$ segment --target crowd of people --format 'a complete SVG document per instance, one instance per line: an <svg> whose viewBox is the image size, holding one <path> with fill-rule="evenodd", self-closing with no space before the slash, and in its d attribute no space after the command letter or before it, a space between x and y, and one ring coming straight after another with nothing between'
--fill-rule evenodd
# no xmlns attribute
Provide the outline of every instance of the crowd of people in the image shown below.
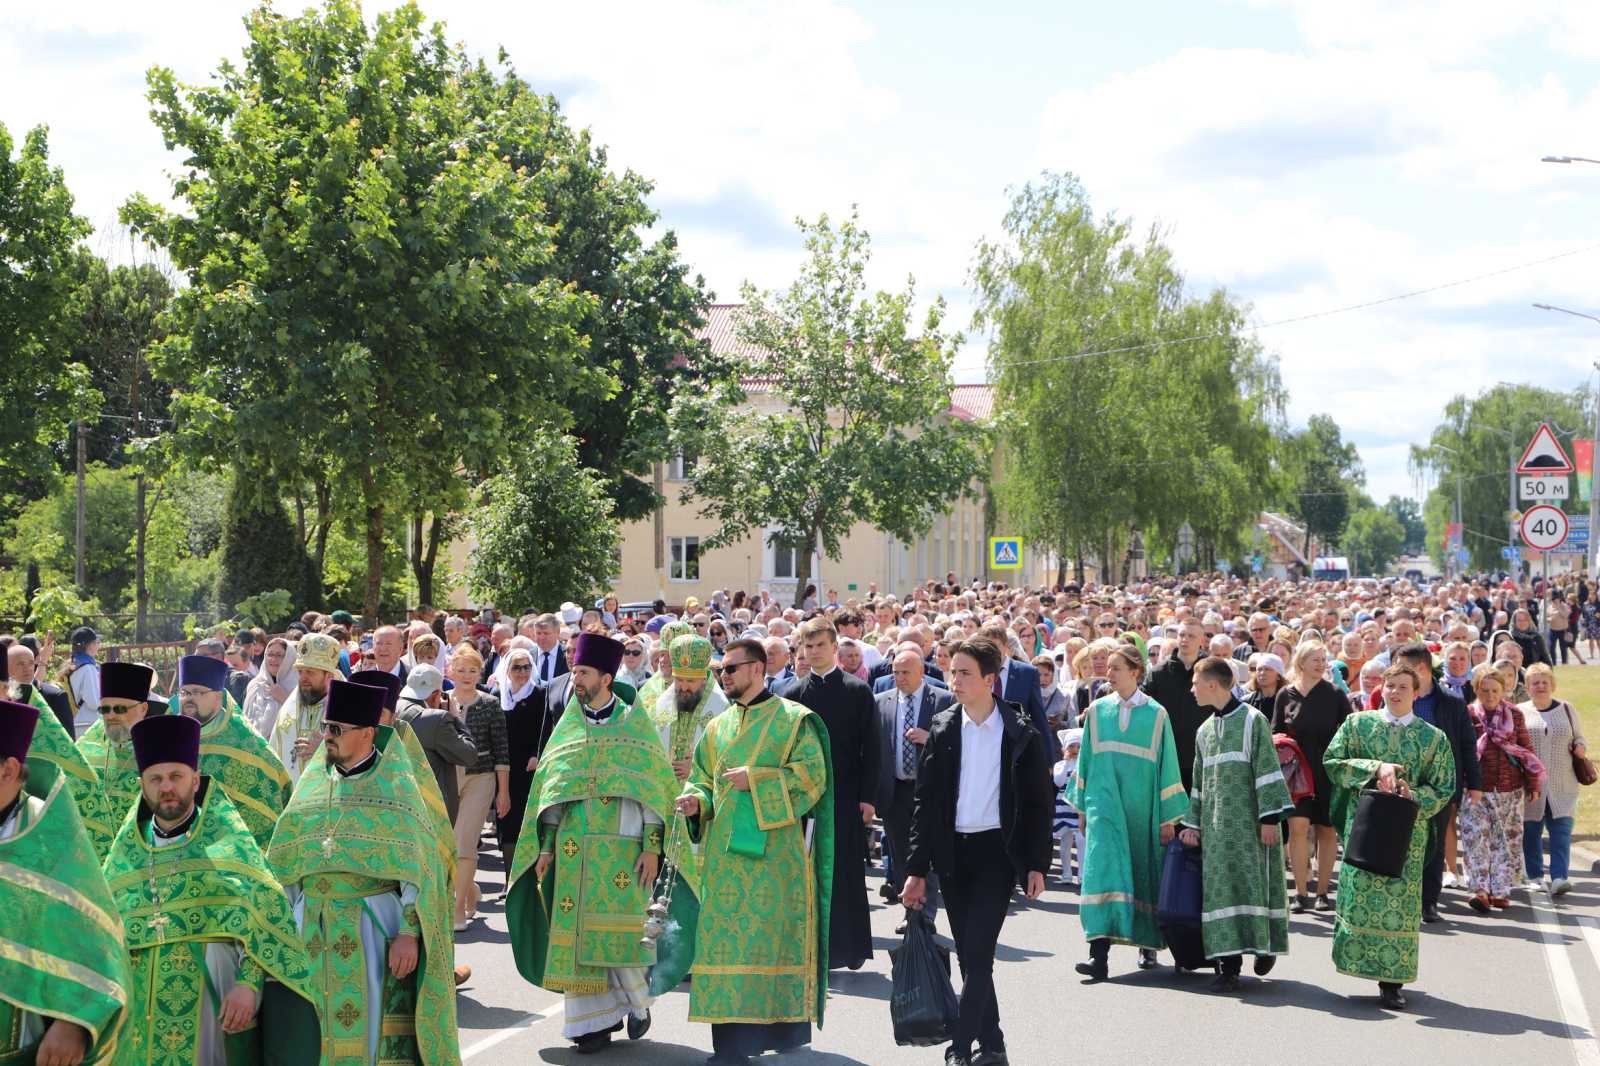
<svg viewBox="0 0 1600 1066"><path fill-rule="evenodd" d="M960 965L961 995L945 1062L989 1066L1008 1062L992 970L1007 911L1055 883L1077 895L1088 985L1108 977L1113 944L1137 948L1137 966L1211 967L1218 993L1240 991L1244 956L1260 978L1290 949L1290 914L1331 913L1335 969L1378 984L1380 1005L1399 1010L1419 968L1419 926L1440 920L1444 888L1460 888L1465 906L1492 916L1521 888L1565 895L1578 790L1592 778L1578 713L1558 696L1553 660L1596 648L1596 590L1580 577L1542 588L1510 580L1302 582L1213 577L1034 589L958 582L953 574L897 595L809 596L800 608L739 591L624 612L614 597L519 616L417 609L405 623L366 629L349 612L308 613L281 633L221 631L198 642L163 685L149 665L103 660L98 633L81 626L59 656L48 637L1 635L9 683L0 710L0 864L0 938L26 949L0 957L0 1057L29 1050L42 1066L85 1062L222 1063L243 1044L326 1064L458 1062L453 937L480 921L479 856L499 850L515 965L529 982L564 995L564 1036L583 1054L648 1034L652 1001L689 980L689 1019L710 1024L713 1064L804 1046L825 1014L830 969L859 969L873 956L867 871L882 862L881 896L913 923L946 921ZM1194 942L1181 944L1158 906L1163 872L1187 847L1205 856Z"/></svg>

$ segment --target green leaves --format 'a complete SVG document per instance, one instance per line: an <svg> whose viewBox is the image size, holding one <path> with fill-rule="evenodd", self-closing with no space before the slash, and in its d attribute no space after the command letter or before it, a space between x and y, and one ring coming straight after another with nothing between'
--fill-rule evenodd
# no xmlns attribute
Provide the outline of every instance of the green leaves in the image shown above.
<svg viewBox="0 0 1600 1066"><path fill-rule="evenodd" d="M863 521L906 541L925 532L955 497L974 494L985 469L982 443L972 426L948 420L955 340L942 332L943 302L935 301L919 331L912 326L913 284L898 293L867 293L863 272L870 258L870 240L853 215L836 228L825 216L813 224L799 222L809 256L792 286L780 292L762 292L747 284L737 330L740 341L761 354L738 368L744 378L762 382L750 409L739 404L744 394L733 385L698 396L680 395L673 419L677 447L697 460L683 499L694 501L718 526L701 544L709 549L734 543L754 530L774 526L773 543L800 550L799 594L808 579L811 545L835 556L848 529Z"/></svg>

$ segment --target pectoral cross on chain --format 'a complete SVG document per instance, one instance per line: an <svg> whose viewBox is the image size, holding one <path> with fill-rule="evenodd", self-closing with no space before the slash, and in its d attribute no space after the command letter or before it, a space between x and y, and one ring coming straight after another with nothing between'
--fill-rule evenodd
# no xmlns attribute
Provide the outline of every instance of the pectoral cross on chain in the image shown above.
<svg viewBox="0 0 1600 1066"><path fill-rule="evenodd" d="M159 943L165 943L166 927L170 923L170 919L166 914L162 913L150 920L149 925L155 932Z"/></svg>
<svg viewBox="0 0 1600 1066"><path fill-rule="evenodd" d="M333 838L330 834L321 841L321 849L325 857L331 857L335 849L335 843Z"/></svg>

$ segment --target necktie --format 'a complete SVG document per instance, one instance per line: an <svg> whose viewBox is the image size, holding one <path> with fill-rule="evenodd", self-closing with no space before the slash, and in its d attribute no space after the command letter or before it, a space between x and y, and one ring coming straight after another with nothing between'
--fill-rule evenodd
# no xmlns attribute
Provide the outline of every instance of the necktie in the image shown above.
<svg viewBox="0 0 1600 1066"><path fill-rule="evenodd" d="M914 778L915 764L915 744L905 737L905 732L914 727L915 723L910 696L901 695L902 713L900 776L904 779Z"/></svg>
<svg viewBox="0 0 1600 1066"><path fill-rule="evenodd" d="M541 682L547 682L550 680L547 669L548 663L548 652L541 651L539 654L539 672Z"/></svg>

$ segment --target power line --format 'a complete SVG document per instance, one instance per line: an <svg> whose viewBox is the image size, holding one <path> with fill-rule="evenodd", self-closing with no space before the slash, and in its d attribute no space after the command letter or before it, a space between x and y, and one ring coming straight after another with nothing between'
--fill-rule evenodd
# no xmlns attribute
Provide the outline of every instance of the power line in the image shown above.
<svg viewBox="0 0 1600 1066"><path fill-rule="evenodd" d="M1428 287L1363 302L1243 327L1247 333L1329 317L1414 298L1527 269L1566 258L1600 250L1600 242L1569 251ZM997 371L1018 367L1079 360L1228 337L1233 333L1220 331L1181 338L1154 340L1126 346L1061 355L1045 356L1034 359L1009 361L994 365Z"/></svg>

